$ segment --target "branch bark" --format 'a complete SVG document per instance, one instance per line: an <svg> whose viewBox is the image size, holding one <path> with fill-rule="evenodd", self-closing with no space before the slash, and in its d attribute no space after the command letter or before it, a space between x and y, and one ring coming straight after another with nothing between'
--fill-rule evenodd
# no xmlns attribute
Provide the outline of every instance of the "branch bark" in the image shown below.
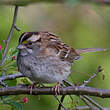
<svg viewBox="0 0 110 110"><path fill-rule="evenodd" d="M12 74L5 76L0 77L0 82L3 82L5 80L12 80L17 78L24 77L23 74L19 73L15 74Z"/></svg>
<svg viewBox="0 0 110 110"><path fill-rule="evenodd" d="M84 95L95 96L103 98L110 98L110 90L108 89L103 89L88 87L84 86L86 87L74 86L75 85L67 87L61 88L60 89L60 94L58 95L74 95L72 94L77 95ZM8 87L0 88L0 96L13 95L28 94L30 95L30 88L28 86L24 85L17 85L19 86ZM53 91L52 87L45 87L41 88L40 87L36 88L33 88L32 93L32 95L55 95L54 91Z"/></svg>
<svg viewBox="0 0 110 110"><path fill-rule="evenodd" d="M12 74L5 76L0 77L0 85L4 86L2 87L7 87L7 85L2 81L8 80L12 80L17 78L24 77L23 74L19 73L15 74Z"/></svg>
<svg viewBox="0 0 110 110"><path fill-rule="evenodd" d="M101 4L105 4L109 5L110 4L110 0L81 0L82 2L86 1L84 2L91 2L99 4L100 3Z"/></svg>

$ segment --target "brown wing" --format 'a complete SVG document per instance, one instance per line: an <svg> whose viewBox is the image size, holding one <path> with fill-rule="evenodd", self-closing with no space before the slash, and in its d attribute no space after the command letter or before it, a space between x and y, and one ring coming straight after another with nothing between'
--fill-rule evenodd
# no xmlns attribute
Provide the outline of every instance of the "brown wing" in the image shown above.
<svg viewBox="0 0 110 110"><path fill-rule="evenodd" d="M45 46L46 46L45 51L46 54L55 56L59 57L62 61L67 61L71 63L72 63L76 60L80 58L80 55L75 51L76 50L62 42L58 37L52 34L49 34L48 32L48 35L47 40L48 38L47 43Z"/></svg>
<svg viewBox="0 0 110 110"><path fill-rule="evenodd" d="M75 49L74 49L71 47L61 42L59 45L57 42L58 46L57 44L58 51L57 56L60 56L58 57L64 61L67 61L71 63L72 63L76 60L80 58L80 55L77 53L76 53Z"/></svg>

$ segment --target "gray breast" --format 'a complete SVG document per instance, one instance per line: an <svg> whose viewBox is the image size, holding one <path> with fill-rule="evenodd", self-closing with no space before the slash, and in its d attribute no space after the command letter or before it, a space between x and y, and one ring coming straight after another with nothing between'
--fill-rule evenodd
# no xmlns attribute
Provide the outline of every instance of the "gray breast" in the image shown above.
<svg viewBox="0 0 110 110"><path fill-rule="evenodd" d="M50 56L40 56L34 57L30 55L31 56L24 56L26 57L21 56L18 60L17 63L18 61L18 65L20 72L21 72L26 76L32 80L38 83L38 82L45 83L53 83L64 80L65 78L66 80L69 74L70 74L71 64L65 61L60 61L58 58Z"/></svg>

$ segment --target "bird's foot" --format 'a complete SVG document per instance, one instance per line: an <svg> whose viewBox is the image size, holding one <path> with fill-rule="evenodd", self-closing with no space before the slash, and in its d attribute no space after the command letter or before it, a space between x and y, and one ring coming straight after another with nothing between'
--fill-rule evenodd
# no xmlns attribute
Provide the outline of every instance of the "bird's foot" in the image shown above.
<svg viewBox="0 0 110 110"><path fill-rule="evenodd" d="M59 93L60 95L60 89L59 91L60 87L60 83L59 81L56 85L56 87L55 85L52 89L55 93L56 97Z"/></svg>
<svg viewBox="0 0 110 110"><path fill-rule="evenodd" d="M30 90L30 94L32 94L32 89L36 87L38 88L42 87L46 87L41 83L36 83L38 84L34 83L28 86Z"/></svg>
<svg viewBox="0 0 110 110"><path fill-rule="evenodd" d="M30 94L32 94L32 89L35 88L35 84L34 83L28 86L30 90Z"/></svg>

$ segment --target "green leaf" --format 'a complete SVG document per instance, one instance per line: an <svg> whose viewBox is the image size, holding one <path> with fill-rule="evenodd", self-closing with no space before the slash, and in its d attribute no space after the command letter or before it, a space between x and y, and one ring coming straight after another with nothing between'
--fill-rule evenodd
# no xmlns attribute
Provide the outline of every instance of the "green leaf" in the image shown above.
<svg viewBox="0 0 110 110"><path fill-rule="evenodd" d="M12 107L10 105L4 104L0 104L0 110L11 110Z"/></svg>
<svg viewBox="0 0 110 110"><path fill-rule="evenodd" d="M75 106L75 102L73 101L72 100L70 108L74 108Z"/></svg>
<svg viewBox="0 0 110 110"><path fill-rule="evenodd" d="M16 102L11 102L12 105L19 110L22 110L22 105Z"/></svg>
<svg viewBox="0 0 110 110"><path fill-rule="evenodd" d="M32 84L31 80L30 80L26 78L20 78L16 81L21 82L25 84Z"/></svg>
<svg viewBox="0 0 110 110"><path fill-rule="evenodd" d="M8 96L1 96L3 100L3 98L8 98Z"/></svg>
<svg viewBox="0 0 110 110"><path fill-rule="evenodd" d="M2 59L2 50L0 50L0 59Z"/></svg>
<svg viewBox="0 0 110 110"><path fill-rule="evenodd" d="M9 80L5 81L8 86L16 86L17 82L17 80L15 79L13 80Z"/></svg>
<svg viewBox="0 0 110 110"><path fill-rule="evenodd" d="M13 106L12 110L14 108L16 108L18 110L23 110L22 107L22 105L16 102L8 100L9 101L5 103Z"/></svg>
<svg viewBox="0 0 110 110"><path fill-rule="evenodd" d="M14 110L14 108L13 106L11 110Z"/></svg>
<svg viewBox="0 0 110 110"><path fill-rule="evenodd" d="M65 0L65 4L67 4L67 6L71 6L76 5L82 2L80 1L82 0Z"/></svg>

